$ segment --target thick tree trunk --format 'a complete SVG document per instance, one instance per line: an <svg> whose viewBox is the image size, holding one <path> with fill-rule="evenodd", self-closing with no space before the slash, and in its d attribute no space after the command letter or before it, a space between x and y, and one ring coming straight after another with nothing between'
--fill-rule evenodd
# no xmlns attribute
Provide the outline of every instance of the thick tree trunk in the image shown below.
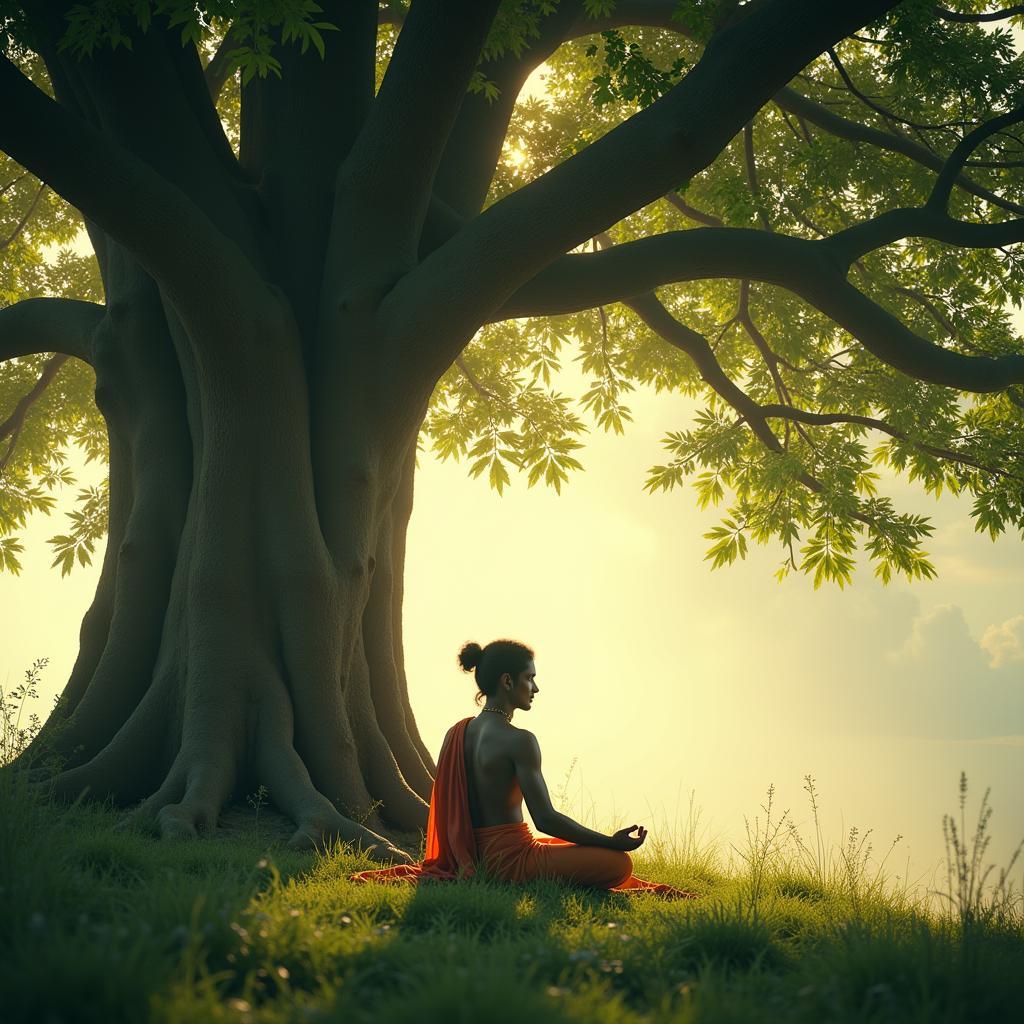
<svg viewBox="0 0 1024 1024"><path fill-rule="evenodd" d="M215 825L221 807L265 785L272 803L296 822L292 845L305 846L334 836L392 855L380 830L410 831L424 827L433 766L412 719L401 658L401 587L415 437L378 449L376 425L362 421L361 381L351 376L353 395L334 390L332 402L345 407L346 432L331 445L331 481L315 480L310 439L310 398L298 332L287 316L247 318L235 336L197 356L149 279L124 257L115 272L108 264L108 313L93 339L98 405L106 417L111 443L111 533L96 598L83 624L81 653L60 705L66 714L27 751L25 762L54 747L65 763L56 790L70 797L85 792L129 805L141 799L166 836L190 835ZM346 490L335 468L370 463L376 470ZM323 530L316 496L326 491L342 514Z"/></svg>

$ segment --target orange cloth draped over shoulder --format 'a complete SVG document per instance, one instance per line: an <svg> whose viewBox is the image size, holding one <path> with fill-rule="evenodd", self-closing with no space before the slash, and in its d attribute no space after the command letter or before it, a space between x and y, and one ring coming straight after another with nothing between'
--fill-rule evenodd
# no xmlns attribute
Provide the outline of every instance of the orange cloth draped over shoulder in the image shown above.
<svg viewBox="0 0 1024 1024"><path fill-rule="evenodd" d="M400 864L390 868L359 872L349 876L351 880L383 882L426 879L447 880L472 876L476 871L477 852L472 820L470 815L464 757L464 737L466 728L472 717L459 722L450 730L439 756L430 802L427 828L425 860L417 864Z"/></svg>
<svg viewBox="0 0 1024 1024"><path fill-rule="evenodd" d="M428 816L425 859L417 864L402 864L383 869L356 872L348 877L357 882L418 882L424 880L447 881L472 877L481 864L491 875L505 881L520 883L539 878L553 878L617 892L649 892L668 899L693 898L697 895L665 884L649 882L632 875L632 859L623 851L570 843L556 838L534 837L525 821L474 829L470 813L464 755L465 730L472 718L466 718L452 727L440 752Z"/></svg>

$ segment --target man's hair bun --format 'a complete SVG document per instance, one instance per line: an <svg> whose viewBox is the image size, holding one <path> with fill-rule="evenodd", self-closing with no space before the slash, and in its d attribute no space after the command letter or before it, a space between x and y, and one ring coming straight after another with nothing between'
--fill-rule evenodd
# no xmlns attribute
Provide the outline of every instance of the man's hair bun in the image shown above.
<svg viewBox="0 0 1024 1024"><path fill-rule="evenodd" d="M468 642L463 646L458 655L458 660L464 672L470 672L476 669L482 658L483 650L479 644L475 642Z"/></svg>

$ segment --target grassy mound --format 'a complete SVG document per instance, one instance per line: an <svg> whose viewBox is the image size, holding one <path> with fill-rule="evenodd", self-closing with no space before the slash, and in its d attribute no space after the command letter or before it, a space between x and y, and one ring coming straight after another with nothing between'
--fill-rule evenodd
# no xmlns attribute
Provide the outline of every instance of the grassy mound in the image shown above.
<svg viewBox="0 0 1024 1024"><path fill-rule="evenodd" d="M726 872L707 848L657 849L637 860L638 874L701 892L699 901L672 903L543 883L514 887L482 879L421 887L357 885L345 880L348 873L371 865L342 847L305 855L286 850L268 811L239 817L212 836L185 843L162 842L112 809L94 805L59 806L28 792L8 771L0 776L0 1019L41 1024L84 1022L410 1022L648 1022L1015 1021L1024 1002L1024 927L1019 900L955 893L951 911L940 916L903 892L872 881L854 860L781 857L771 830L755 826L741 871Z"/></svg>

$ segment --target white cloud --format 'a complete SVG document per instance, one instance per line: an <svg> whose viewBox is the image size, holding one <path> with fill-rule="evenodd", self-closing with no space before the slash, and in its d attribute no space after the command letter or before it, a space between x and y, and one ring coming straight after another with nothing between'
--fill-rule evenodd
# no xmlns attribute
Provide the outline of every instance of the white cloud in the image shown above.
<svg viewBox="0 0 1024 1024"><path fill-rule="evenodd" d="M958 605L946 604L937 606L918 616L913 622L910 633L902 647L890 655L890 660L898 664L913 664L940 667L958 666L962 671L980 667L982 660L981 653L976 642L971 636L962 610Z"/></svg>
<svg viewBox="0 0 1024 1024"><path fill-rule="evenodd" d="M981 647L989 654L989 667L998 668L1017 662L1024 662L1024 614L1020 614L999 624L993 624L986 629L980 641Z"/></svg>

